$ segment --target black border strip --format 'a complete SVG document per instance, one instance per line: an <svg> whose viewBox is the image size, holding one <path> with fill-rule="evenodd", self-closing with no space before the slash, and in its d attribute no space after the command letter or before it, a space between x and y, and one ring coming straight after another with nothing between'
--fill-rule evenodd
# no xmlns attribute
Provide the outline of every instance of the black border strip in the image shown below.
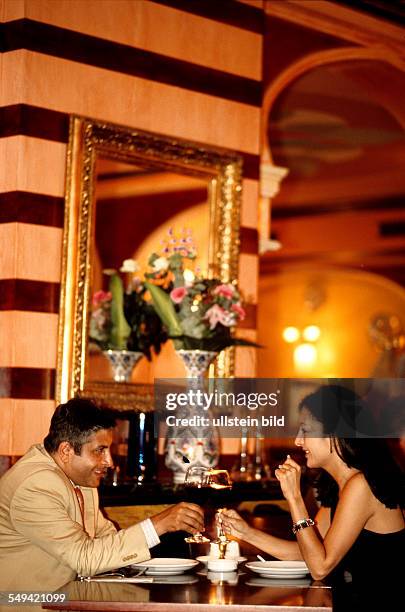
<svg viewBox="0 0 405 612"><path fill-rule="evenodd" d="M13 310L31 312L39 312L57 314L59 310L60 283L29 280L25 279L0 279L0 311Z"/></svg>
<svg viewBox="0 0 405 612"><path fill-rule="evenodd" d="M64 222L64 201L63 197L59 197L39 194L30 192L16 191L0 193L0 224L7 223L25 223L50 227L63 228ZM241 237L241 252L247 254L257 254L258 250L258 235L256 229L243 226L240 229ZM0 294L0 311L1 309L2 297ZM25 307L21 310L33 310ZM4 296L3 301L7 300ZM58 312L53 310L49 312Z"/></svg>
<svg viewBox="0 0 405 612"><path fill-rule="evenodd" d="M256 33L264 33L265 14L263 10L256 7L237 2L233 0L151 0L152 2L190 13Z"/></svg>
<svg viewBox="0 0 405 612"><path fill-rule="evenodd" d="M0 108L0 137L7 137L21 135L65 143L68 143L69 118L69 114L44 108L23 104L16 104ZM243 158L243 176L250 179L259 180L260 157L256 154L248 153L241 151L234 151ZM1 221L1 203L0 201L0 223ZM212 146L207 143L207 147ZM200 146L204 146L203 142Z"/></svg>
<svg viewBox="0 0 405 612"><path fill-rule="evenodd" d="M260 81L205 67L130 46L28 19L21 19L0 24L0 51L5 52L25 49L89 65L159 82L261 108L262 96L262 85Z"/></svg>
<svg viewBox="0 0 405 612"><path fill-rule="evenodd" d="M257 327L257 305L249 303L242 304L246 314L246 315L244 320L238 323L238 329L251 329L255 330Z"/></svg>
<svg viewBox="0 0 405 612"><path fill-rule="evenodd" d="M253 254L257 255L259 246L258 231L257 229L244 226L241 226L240 231L240 249L241 253L246 254Z"/></svg>
<svg viewBox="0 0 405 612"><path fill-rule="evenodd" d="M0 398L25 399L55 399L55 369L18 367L0 367Z"/></svg>
<svg viewBox="0 0 405 612"><path fill-rule="evenodd" d="M15 104L7 106L0 107L0 137L9 137L17 135L21 135L39 138L58 142L67 143L69 138L69 115L65 113L25 104Z"/></svg>
<svg viewBox="0 0 405 612"><path fill-rule="evenodd" d="M24 223L54 227L63 228L64 220L64 198L60 197L20 191L12 191L8 192L0 193L0 224L5 223Z"/></svg>

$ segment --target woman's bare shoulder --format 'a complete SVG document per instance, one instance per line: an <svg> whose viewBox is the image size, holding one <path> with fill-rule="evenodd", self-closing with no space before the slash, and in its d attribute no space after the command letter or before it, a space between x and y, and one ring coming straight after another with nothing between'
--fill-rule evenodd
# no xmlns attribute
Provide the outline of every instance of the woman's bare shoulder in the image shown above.
<svg viewBox="0 0 405 612"><path fill-rule="evenodd" d="M340 500L347 498L369 499L371 501L374 497L369 485L363 473L359 472L349 478L343 488L341 493Z"/></svg>

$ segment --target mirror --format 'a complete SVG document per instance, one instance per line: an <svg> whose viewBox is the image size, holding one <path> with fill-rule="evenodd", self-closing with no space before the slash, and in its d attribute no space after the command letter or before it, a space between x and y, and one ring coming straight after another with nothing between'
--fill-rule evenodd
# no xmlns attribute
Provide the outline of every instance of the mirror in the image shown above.
<svg viewBox="0 0 405 612"><path fill-rule="evenodd" d="M142 272L146 270L149 256L161 249L171 227L175 233L191 232L198 255L196 263L203 274L209 277L217 277L226 282L237 279L239 246L239 226L241 183L241 158L229 151L202 147L198 144L77 117L71 117L68 152L59 339L57 378L57 401L64 401L73 396L91 397L101 404L119 408L144 409L152 405L152 384L154 377L184 377L182 365L173 355L170 341L164 344L161 354L150 362L143 357L133 371L131 382L114 383L109 363L89 338L92 298L95 292L108 289L108 277L102 272L107 269L119 269L125 259L136 259ZM233 376L234 350L230 347L218 355L213 374L218 377Z"/></svg>

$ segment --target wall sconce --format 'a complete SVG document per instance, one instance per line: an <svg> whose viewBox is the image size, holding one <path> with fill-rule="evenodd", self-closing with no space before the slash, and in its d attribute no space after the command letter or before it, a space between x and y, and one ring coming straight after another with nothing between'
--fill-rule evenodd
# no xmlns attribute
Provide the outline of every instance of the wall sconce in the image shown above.
<svg viewBox="0 0 405 612"><path fill-rule="evenodd" d="M315 364L317 359L318 353L317 348L312 344L306 343L302 343L297 346L294 350L294 364L296 369L300 370L310 368Z"/></svg>
<svg viewBox="0 0 405 612"><path fill-rule="evenodd" d="M318 326L314 325L309 325L304 329L302 334L304 339L309 342L315 342L320 338L321 332L320 328Z"/></svg>
<svg viewBox="0 0 405 612"><path fill-rule="evenodd" d="M316 325L307 325L302 331L298 328L294 326L289 326L285 327L282 333L283 339L288 343L292 344L298 342L302 337L305 341L297 345L294 349L293 357L296 370L302 370L310 368L314 366L317 360L318 354L317 347L313 344L321 337L321 329Z"/></svg>
<svg viewBox="0 0 405 612"><path fill-rule="evenodd" d="M297 341L300 337L300 332L297 327L291 326L287 326L283 331L282 335L284 340L288 343L293 343Z"/></svg>

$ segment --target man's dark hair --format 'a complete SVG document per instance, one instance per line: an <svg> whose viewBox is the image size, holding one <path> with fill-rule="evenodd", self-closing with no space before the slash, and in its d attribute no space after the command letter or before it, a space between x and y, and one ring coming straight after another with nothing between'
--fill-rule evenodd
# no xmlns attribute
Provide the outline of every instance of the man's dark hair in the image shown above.
<svg viewBox="0 0 405 612"><path fill-rule="evenodd" d="M90 436L96 432L103 429L111 429L115 427L116 423L111 411L97 407L92 401L86 399L74 398L56 408L51 420L49 433L44 440L44 445L47 452L51 454L57 451L60 443L68 441L74 449L75 454L80 455L81 451L82 445L87 442Z"/></svg>

